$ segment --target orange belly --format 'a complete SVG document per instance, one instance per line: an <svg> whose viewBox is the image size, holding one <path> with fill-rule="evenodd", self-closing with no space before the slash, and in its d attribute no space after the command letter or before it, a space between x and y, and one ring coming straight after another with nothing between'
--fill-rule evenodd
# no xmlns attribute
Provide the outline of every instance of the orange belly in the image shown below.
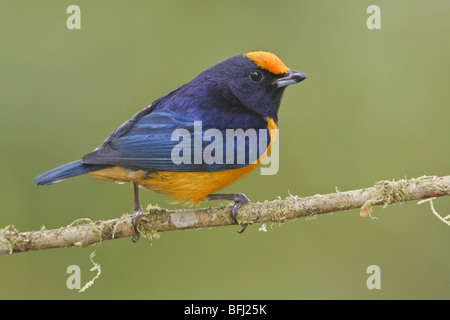
<svg viewBox="0 0 450 320"><path fill-rule="evenodd" d="M205 172L178 172L160 171L149 174L144 170L132 171L119 166L88 173L88 175L97 178L105 180L110 180L118 182L136 182L142 187L149 190L167 195L173 198L178 202L189 202L197 204L204 200L208 195L231 184L249 173L258 166L271 150L272 145L276 138L276 130L272 131L271 129L277 129L276 123L271 119L267 117L270 136L270 143L265 153L253 163L241 168L223 171Z"/></svg>

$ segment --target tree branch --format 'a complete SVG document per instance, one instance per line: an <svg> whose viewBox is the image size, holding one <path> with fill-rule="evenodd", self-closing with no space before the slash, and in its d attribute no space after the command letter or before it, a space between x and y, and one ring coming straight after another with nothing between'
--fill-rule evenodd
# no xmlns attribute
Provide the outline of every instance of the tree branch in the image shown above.
<svg viewBox="0 0 450 320"><path fill-rule="evenodd" d="M393 204L402 202L450 195L450 176L438 177L423 177L414 179L405 179L397 181L379 181L372 187L349 191L306 197L290 196L284 199L247 204L239 209L238 222L249 224L271 222L283 222L288 220L320 214L359 208L370 213L371 207L377 205L387 206ZM116 219L93 222L89 219L79 219L68 226L57 229L26 232L19 232L13 225L0 230L0 255L3 254L55 248L79 246L83 247L103 241L132 236L134 233L129 214ZM151 238L156 236L158 232L178 230L206 228L230 225L234 224L230 212L230 207L223 206L214 208L169 210L153 206L149 206L146 213L142 215L139 224L139 229L144 237ZM83 225L78 223L82 221L89 221Z"/></svg>

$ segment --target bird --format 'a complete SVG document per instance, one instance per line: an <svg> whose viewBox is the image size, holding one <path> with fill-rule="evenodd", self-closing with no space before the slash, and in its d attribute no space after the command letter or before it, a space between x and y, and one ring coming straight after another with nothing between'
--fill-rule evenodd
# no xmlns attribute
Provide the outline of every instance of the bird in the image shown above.
<svg viewBox="0 0 450 320"><path fill-rule="evenodd" d="M282 96L287 86L298 83L307 78L305 74L289 69L275 53L265 51L252 51L225 59L199 73L195 78L156 100L135 114L110 134L101 145L80 159L60 166L40 175L32 181L38 185L50 185L68 178L84 175L120 183L133 183L134 196L133 213L131 221L134 229L133 243L139 239L139 218L143 212L139 199L139 188L163 194L178 202L198 204L203 201L220 200L234 201L231 211L232 220L237 224L238 209L250 201L243 193L219 194L215 192L242 178L256 168L271 150L278 128L278 113ZM245 133L240 139L236 132ZM243 224L240 234L244 231L247 225ZM230 132L236 134L229 139Z"/></svg>

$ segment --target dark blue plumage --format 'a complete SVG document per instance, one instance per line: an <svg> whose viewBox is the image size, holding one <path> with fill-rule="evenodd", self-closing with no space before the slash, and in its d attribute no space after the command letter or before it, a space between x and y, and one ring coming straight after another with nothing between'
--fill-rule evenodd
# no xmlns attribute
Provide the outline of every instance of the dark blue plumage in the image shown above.
<svg viewBox="0 0 450 320"><path fill-rule="evenodd" d="M95 165L83 164L80 159L60 166L49 171L39 176L32 181L39 185L49 185L63 180L69 178L81 175L111 167L110 165Z"/></svg>
<svg viewBox="0 0 450 320"><path fill-rule="evenodd" d="M252 163L254 159L248 156L254 151L259 157L265 150L260 147L260 129L267 129L267 119L272 119L276 124L278 110L285 86L277 88L273 86L274 81L283 78L287 74L275 74L257 65L244 55L238 55L218 63L202 72L191 81L181 86L137 113L116 130L96 149L83 157L81 161L76 161L59 167L43 174L33 181L40 185L47 185L68 178L115 166L119 166L131 170L145 170L150 173L160 171L188 172L219 171L241 168ZM221 163L190 163L174 164L171 158L171 152L179 141L172 141L171 136L175 129L182 128L189 130L193 139L194 121L201 121L203 132L212 128L220 130L224 138L223 159ZM245 163L235 161L231 164L226 164L226 129L237 129L256 130L258 143L250 144L248 138L245 142ZM249 80L249 73L256 69L263 73L263 79L259 84ZM265 134L266 146L270 143L270 135L266 130ZM238 151L236 141L232 149L236 159ZM212 141L204 141L202 145L202 150ZM195 155L193 144L191 154L193 160Z"/></svg>
<svg viewBox="0 0 450 320"><path fill-rule="evenodd" d="M248 83L248 73L255 68L254 63L242 56L236 56L218 64L204 71L191 81L159 99L145 109L141 111L120 127L97 149L83 157L82 162L88 164L105 164L116 165L135 170L144 169L150 172L159 171L191 172L210 171L219 171L240 168L255 161L248 155L256 148L257 159L266 149L271 140L267 130L267 117L272 114L263 111L259 113L243 104L242 98L237 94L247 86L233 83ZM171 152L180 141L171 141L172 132L180 127L189 130L193 141L194 121L202 121L203 134L206 130L213 128L220 130L224 139L223 156L221 163L205 164L197 164L192 160L191 163L174 164L171 158ZM258 143L252 145L246 139L246 148L245 163L240 163L226 164L226 130L232 128L255 131L258 136ZM264 149L259 148L259 129L263 128L266 142ZM259 103L263 106L270 105L264 96ZM233 147L235 158L237 157L237 142ZM211 142L205 141L202 147L202 151ZM253 103L258 101L258 97L254 96L250 99ZM227 68L231 61L235 67L232 69ZM195 154L193 144L191 154L193 159ZM276 94L281 97L283 89ZM272 78L267 76L268 82ZM236 93L236 88L241 89Z"/></svg>
<svg viewBox="0 0 450 320"><path fill-rule="evenodd" d="M269 52L255 51L227 59L205 70L192 80L159 99L133 116L116 130L96 149L79 160L64 165L45 173L33 180L39 185L48 185L75 176L85 174L101 179L122 182L133 182L135 194L132 223L136 233L134 240L139 238L138 223L139 217L143 210L138 199L138 187L168 195L179 201L189 201L196 204L206 199L213 200L233 200L232 217L237 224L236 215L240 205L249 201L243 194L231 194L223 195L214 193L251 172L268 154L277 135L277 115L281 99L286 86L302 81L307 77L301 73L289 70L277 56ZM239 138L230 137L230 131L237 134Z"/></svg>

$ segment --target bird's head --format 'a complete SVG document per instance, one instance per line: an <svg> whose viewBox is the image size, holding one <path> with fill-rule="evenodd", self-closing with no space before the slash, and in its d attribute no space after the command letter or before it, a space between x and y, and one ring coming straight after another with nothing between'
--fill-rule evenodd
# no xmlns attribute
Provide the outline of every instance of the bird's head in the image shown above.
<svg viewBox="0 0 450 320"><path fill-rule="evenodd" d="M255 51L232 57L222 61L201 73L197 78L204 82L215 94L219 94L230 100L240 104L246 108L251 110L266 117L268 116L276 119L281 99L285 89L289 85L301 82L308 77L302 73L291 70L273 53L261 51Z"/></svg>

